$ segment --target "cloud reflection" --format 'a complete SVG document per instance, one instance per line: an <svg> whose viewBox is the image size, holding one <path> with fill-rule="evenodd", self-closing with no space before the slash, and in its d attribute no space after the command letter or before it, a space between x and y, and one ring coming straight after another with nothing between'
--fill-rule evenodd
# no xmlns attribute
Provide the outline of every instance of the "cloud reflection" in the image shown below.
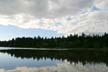
<svg viewBox="0 0 108 72"><path fill-rule="evenodd" d="M103 63L97 64L89 64L89 63L84 65L81 63L80 62L76 64L75 63L71 63L71 65L69 62L65 61L63 64L59 64L55 66L40 67L35 68L37 67L29 68L31 67L18 67L15 69L10 70L0 69L0 72L107 72L108 71L108 67Z"/></svg>

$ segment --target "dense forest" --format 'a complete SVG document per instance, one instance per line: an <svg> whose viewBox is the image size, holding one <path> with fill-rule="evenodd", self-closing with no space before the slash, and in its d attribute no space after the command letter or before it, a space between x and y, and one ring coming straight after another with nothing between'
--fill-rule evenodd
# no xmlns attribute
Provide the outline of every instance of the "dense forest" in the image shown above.
<svg viewBox="0 0 108 72"><path fill-rule="evenodd" d="M67 37L62 37L52 38L54 37L50 38L44 38L37 36L39 37L30 38L32 37L25 37L19 38L21 37L17 38L7 41L0 41L0 46L3 47L21 47L36 48L108 48L108 34L106 33L103 35L85 35L83 32L82 35L71 35Z"/></svg>

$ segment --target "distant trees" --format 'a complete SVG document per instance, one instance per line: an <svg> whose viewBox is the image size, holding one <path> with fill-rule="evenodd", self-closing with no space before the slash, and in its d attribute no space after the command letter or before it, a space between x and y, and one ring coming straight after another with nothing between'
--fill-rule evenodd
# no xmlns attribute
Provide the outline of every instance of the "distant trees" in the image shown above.
<svg viewBox="0 0 108 72"><path fill-rule="evenodd" d="M5 47L27 47L31 48L29 47L40 48L108 48L108 34L106 33L103 35L85 35L83 32L82 35L78 36L79 35L71 35L67 37L50 38L44 38L37 36L39 37L30 38L32 37L26 37L18 38L20 37L7 41L0 41L0 46Z"/></svg>

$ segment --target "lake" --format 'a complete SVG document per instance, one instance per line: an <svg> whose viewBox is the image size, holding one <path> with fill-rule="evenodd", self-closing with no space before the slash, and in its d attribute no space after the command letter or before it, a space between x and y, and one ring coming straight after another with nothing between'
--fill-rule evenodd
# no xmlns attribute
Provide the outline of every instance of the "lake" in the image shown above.
<svg viewBox="0 0 108 72"><path fill-rule="evenodd" d="M0 50L0 72L108 72L108 50L106 49L75 49L68 50L68 49L48 49L42 48L43 49L38 49L34 48L36 49L30 48L32 49L24 48L25 49L19 48L7 48L1 47Z"/></svg>

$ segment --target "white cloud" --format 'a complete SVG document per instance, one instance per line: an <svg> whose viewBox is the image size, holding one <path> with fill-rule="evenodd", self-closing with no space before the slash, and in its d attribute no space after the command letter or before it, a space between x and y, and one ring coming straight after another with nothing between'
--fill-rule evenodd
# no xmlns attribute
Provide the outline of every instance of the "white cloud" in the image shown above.
<svg viewBox="0 0 108 72"><path fill-rule="evenodd" d="M108 1L106 0L67 0L69 1L65 0L1 0L0 3L0 24L3 25L13 25L22 28L35 28L35 29L39 28L56 31L59 33L64 33L62 34L67 35L77 33L86 32L91 33L104 32L108 32L108 12L107 7L108 9ZM93 10L93 5L96 8L94 9ZM98 9L100 10L97 10Z"/></svg>
<svg viewBox="0 0 108 72"><path fill-rule="evenodd" d="M98 8L103 9L108 9L108 0L96 0L95 3Z"/></svg>

